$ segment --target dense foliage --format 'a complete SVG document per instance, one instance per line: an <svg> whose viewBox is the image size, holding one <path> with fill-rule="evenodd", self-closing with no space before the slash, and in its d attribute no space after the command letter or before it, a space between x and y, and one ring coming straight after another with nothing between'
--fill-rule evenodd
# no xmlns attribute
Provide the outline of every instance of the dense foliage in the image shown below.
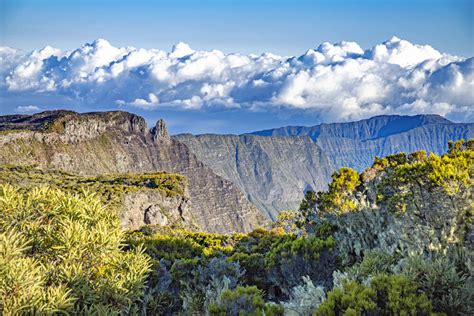
<svg viewBox="0 0 474 316"><path fill-rule="evenodd" d="M299 211L283 211L271 229L258 229L247 234L220 235L167 227L145 226L135 231L121 232L112 202L116 193L138 187L158 188L179 193L181 177L162 174L116 176L105 176L89 179L25 168L0 167L0 182L11 184L0 186L0 312L4 314L33 313L54 313L173 315L428 315L434 314L465 315L474 313L473 247L474 243L472 183L474 172L474 140L449 143L449 152L441 157L421 151L407 155L403 153L375 159L373 166L361 174L345 167L334 174L326 192L307 192ZM86 192L87 187L97 191L97 197ZM40 186L46 176L49 187ZM111 199L104 200L106 189Z"/></svg>
<svg viewBox="0 0 474 316"><path fill-rule="evenodd" d="M335 174L327 192L316 194L308 193L301 209L306 214L303 219L306 231L317 231L319 227L332 227L341 268L334 273L334 289L327 294L329 298L320 306L321 314L368 314L425 314L430 311L449 314L468 314L473 312L474 282L472 275L473 243L473 228L472 224L473 206L472 186L474 171L474 141L450 142L448 153L440 157L420 151L407 155L403 153L375 159L373 166L357 177L347 175L352 173L345 169ZM391 278L404 277L414 292L427 298L430 304L423 304L415 308L414 301L426 299L418 297L405 298L412 303L397 303L403 310L391 310L389 297L382 300L385 305L381 306L378 298L373 305L374 283L381 274ZM368 300L355 296L363 293L372 293ZM400 294L398 299L405 300Z"/></svg>
<svg viewBox="0 0 474 316"><path fill-rule="evenodd" d="M117 217L102 205L99 199L88 193L80 197L45 187L39 187L23 193L9 185L1 185L0 193L0 314L43 314L56 312L117 314L137 311L137 303L143 294L144 282L150 266L149 260L139 248L130 251L121 250L123 235Z"/></svg>
<svg viewBox="0 0 474 316"><path fill-rule="evenodd" d="M154 231L153 227L147 226L138 231L130 233L128 243L133 247L143 245L153 261L153 276L149 279L148 288L154 295L148 295L144 302L149 313L173 313L183 309L187 313L204 313L212 307L214 312L223 310L218 308L221 301L234 295L247 297L238 300L262 299L276 303L288 298L293 288L299 285L306 276L316 283L328 285L332 284L332 273L336 265L336 257L333 250L335 244L332 237L322 239L315 236L298 237L294 234L285 233L282 229L265 230L259 229L247 234L221 235L179 230L165 231ZM258 304L252 305L261 312L281 314L281 307Z"/></svg>

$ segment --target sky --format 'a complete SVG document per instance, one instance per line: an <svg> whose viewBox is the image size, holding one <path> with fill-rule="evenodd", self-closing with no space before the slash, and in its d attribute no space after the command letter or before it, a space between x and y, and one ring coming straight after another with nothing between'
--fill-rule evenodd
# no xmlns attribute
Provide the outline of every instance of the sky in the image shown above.
<svg viewBox="0 0 474 316"><path fill-rule="evenodd" d="M285 125L313 125L321 122L346 121L382 114L438 113L456 121L473 121L473 61L469 58L474 56L474 0L393 0L267 1L251 0L202 1L42 0L0 0L0 72L0 114L27 113L55 108L67 108L79 111L112 110L120 109L134 112L146 117L150 124L157 118L165 118L172 133L239 133Z"/></svg>

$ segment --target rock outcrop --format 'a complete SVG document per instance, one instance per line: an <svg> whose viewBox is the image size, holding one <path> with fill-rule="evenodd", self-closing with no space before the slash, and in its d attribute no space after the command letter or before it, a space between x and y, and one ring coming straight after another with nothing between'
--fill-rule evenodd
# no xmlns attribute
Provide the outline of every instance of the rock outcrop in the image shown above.
<svg viewBox="0 0 474 316"><path fill-rule="evenodd" d="M166 125L163 119L159 119L161 120L158 120L155 127L151 129L151 132L155 141L168 141L170 140L170 136L167 130Z"/></svg>
<svg viewBox="0 0 474 316"><path fill-rule="evenodd" d="M148 190L130 193L125 195L123 199L123 211L121 215L121 222L123 227L130 229L137 229L144 225L149 225L166 226L175 223L184 223L192 227L195 223L190 205L189 200L186 196L177 195L177 196L168 197L155 191Z"/></svg>
<svg viewBox="0 0 474 316"><path fill-rule="evenodd" d="M280 211L287 209L297 209L303 197L306 190L323 190L328 182L333 168L328 159L320 148L308 137L264 137L248 135L239 136L233 135L203 135L195 136L188 134L174 136L173 139L186 144L191 151L202 161L212 168L216 173L237 185L260 210L265 212L274 220Z"/></svg>
<svg viewBox="0 0 474 316"><path fill-rule="evenodd" d="M154 171L164 171L181 174L187 177L189 182L190 208L193 217L200 228L212 232L226 233L236 231L247 232L265 223L265 219L233 183L215 174L210 167L206 166L191 153L186 145L170 138L163 121L159 121L153 130L148 130L145 120L139 116L124 112L103 112L80 114L68 111L51 111L28 116L5 116L0 118L0 145L0 164L37 165L43 168L56 168L77 173L81 175L95 175L115 173L138 173ZM153 217L150 209L149 219Z"/></svg>

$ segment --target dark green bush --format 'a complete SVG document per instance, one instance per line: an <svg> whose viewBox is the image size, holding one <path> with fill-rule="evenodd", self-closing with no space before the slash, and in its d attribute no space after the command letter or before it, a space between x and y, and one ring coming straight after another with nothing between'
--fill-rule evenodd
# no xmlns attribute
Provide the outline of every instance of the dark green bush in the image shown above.
<svg viewBox="0 0 474 316"><path fill-rule="evenodd" d="M234 290L225 290L222 294L219 301L210 306L209 311L211 315L233 316L254 315L256 316L261 315L283 315L283 307L272 304L266 304L262 296L261 290L254 286L243 287L239 286Z"/></svg>
<svg viewBox="0 0 474 316"><path fill-rule="evenodd" d="M426 294L433 304L433 307L436 312L442 312L449 315L460 314L470 314L474 312L474 283L470 269L472 269L472 258L469 258L467 252L458 249L450 252L446 255L440 255L430 259L424 259L420 257L409 257L403 265L402 272L409 278L419 285L420 291Z"/></svg>

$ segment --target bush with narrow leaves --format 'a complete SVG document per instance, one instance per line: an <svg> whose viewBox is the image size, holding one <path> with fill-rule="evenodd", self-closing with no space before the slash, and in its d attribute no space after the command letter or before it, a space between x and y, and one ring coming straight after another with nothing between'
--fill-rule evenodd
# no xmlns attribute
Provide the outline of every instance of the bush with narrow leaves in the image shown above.
<svg viewBox="0 0 474 316"><path fill-rule="evenodd" d="M130 313L136 310L138 301L142 296L149 267L149 260L140 249L129 252L120 250L123 238L117 215L108 209L93 194L73 195L60 190L43 187L34 188L25 193L9 185L0 185L0 310L1 314L69 312L80 313Z"/></svg>

